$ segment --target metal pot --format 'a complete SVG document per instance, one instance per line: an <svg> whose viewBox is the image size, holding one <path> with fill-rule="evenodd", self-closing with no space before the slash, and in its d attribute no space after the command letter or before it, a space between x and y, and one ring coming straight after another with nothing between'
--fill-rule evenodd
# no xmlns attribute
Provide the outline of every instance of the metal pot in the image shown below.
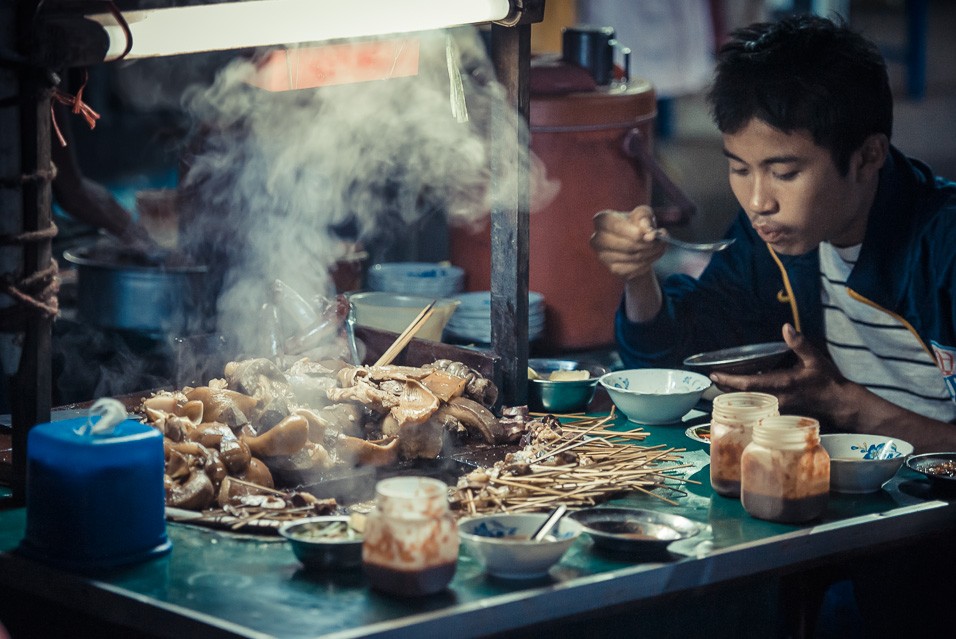
<svg viewBox="0 0 956 639"><path fill-rule="evenodd" d="M92 325L107 329L132 331L154 335L172 334L186 335L204 332L209 310L212 306L208 288L207 268L203 265L185 264L172 259L168 255L149 257L110 247L84 247L63 252L64 258L77 267L77 307L79 318Z"/></svg>

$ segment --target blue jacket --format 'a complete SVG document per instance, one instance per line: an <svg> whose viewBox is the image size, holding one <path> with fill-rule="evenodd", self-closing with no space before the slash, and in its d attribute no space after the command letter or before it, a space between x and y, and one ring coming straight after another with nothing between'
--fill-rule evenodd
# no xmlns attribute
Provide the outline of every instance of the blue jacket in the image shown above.
<svg viewBox="0 0 956 639"><path fill-rule="evenodd" d="M698 280L685 275L672 275L663 282L664 304L657 318L643 323L628 322L622 303L615 318L619 354L626 368L680 367L684 358L692 354L736 346L781 340L781 325L792 322L818 347L825 348L817 249L800 256L778 256L793 291L792 304L786 290L784 273L741 209L726 236L738 239L732 247L715 254ZM956 354L956 184L934 176L928 167L893 148L880 174L879 185L859 257L847 283L852 293L902 320L936 358L953 393L953 362Z"/></svg>

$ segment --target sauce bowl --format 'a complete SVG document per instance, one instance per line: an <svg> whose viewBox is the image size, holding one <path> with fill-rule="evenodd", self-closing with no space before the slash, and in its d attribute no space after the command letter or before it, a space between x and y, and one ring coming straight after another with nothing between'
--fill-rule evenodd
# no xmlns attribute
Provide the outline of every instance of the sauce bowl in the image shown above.
<svg viewBox="0 0 956 639"><path fill-rule="evenodd" d="M470 555L483 566L488 574L506 579L529 579L544 577L553 565L557 563L582 532L581 524L566 517L562 518L550 535L539 541L532 541L531 537L548 518L550 513L534 513L530 514L502 514L468 517L459 521L459 534Z"/></svg>

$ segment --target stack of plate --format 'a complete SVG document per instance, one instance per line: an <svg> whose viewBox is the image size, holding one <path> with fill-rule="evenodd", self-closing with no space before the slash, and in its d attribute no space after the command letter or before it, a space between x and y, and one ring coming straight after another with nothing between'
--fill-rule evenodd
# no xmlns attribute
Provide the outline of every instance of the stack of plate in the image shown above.
<svg viewBox="0 0 956 639"><path fill-rule="evenodd" d="M367 273L367 286L370 290L436 298L450 297L460 292L463 288L464 270L456 266L422 262L396 262L374 264Z"/></svg>
<svg viewBox="0 0 956 639"><path fill-rule="evenodd" d="M457 341L474 342L485 344L491 343L491 306L490 291L478 291L460 295L456 297L460 304L446 326L446 334ZM542 336L545 326L545 305L544 296L537 292L529 292L529 315L528 338L532 341Z"/></svg>

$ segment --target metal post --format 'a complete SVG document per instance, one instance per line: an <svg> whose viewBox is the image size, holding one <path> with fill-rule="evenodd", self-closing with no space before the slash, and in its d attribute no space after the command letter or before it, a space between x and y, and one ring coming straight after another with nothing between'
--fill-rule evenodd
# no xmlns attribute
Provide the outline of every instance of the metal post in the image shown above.
<svg viewBox="0 0 956 639"><path fill-rule="evenodd" d="M491 176L498 184L514 184L509 192L502 193L491 213L491 296L492 349L502 360L502 400L505 405L523 405L527 403L528 321L529 231L530 183L528 179L516 180L502 174L509 167L519 166L519 175L528 176L529 158L527 126L515 127L498 126L493 128ZM507 91L508 103L501 108L513 109L526 126L529 120L530 23L510 27L492 25L491 54L497 77ZM514 113L497 113L495 122L515 117ZM509 139L515 129L524 139Z"/></svg>
<svg viewBox="0 0 956 639"><path fill-rule="evenodd" d="M21 198L19 209L3 216L18 227L14 235L49 230L51 223L51 139L50 102L52 88L45 71L28 64L18 66L19 119L19 169ZM28 430L38 423L49 421L52 401L51 348L52 319L38 312L23 325L20 361L10 387L13 430L13 474L12 485L14 501L21 502L25 499L26 445ZM24 243L21 248L9 247L21 253L22 261L15 273L21 281L48 268L52 258L51 242L48 238ZM18 26L17 51L28 52L33 46L33 18L37 2L16 3L20 11L14 24Z"/></svg>

